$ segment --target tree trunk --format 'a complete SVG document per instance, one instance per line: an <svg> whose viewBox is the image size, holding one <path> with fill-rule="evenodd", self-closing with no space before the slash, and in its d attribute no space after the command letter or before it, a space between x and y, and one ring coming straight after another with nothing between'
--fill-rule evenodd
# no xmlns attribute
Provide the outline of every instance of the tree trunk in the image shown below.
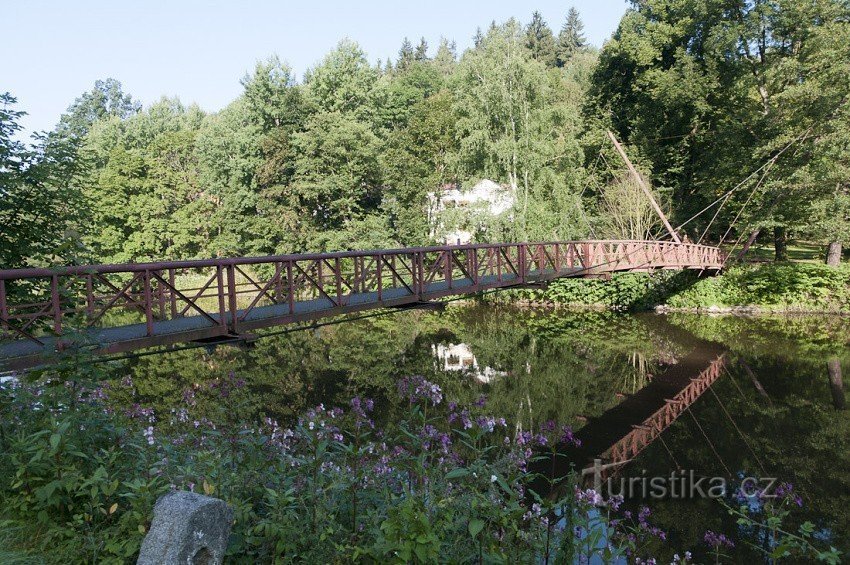
<svg viewBox="0 0 850 565"><path fill-rule="evenodd" d="M836 357L827 361L830 384L834 407L838 410L844 410L847 408L845 395L843 385L842 374L840 362Z"/></svg>
<svg viewBox="0 0 850 565"><path fill-rule="evenodd" d="M829 243L827 250L825 263L828 265L831 266L838 266L840 265L842 250L842 243L839 241L834 241Z"/></svg>
<svg viewBox="0 0 850 565"><path fill-rule="evenodd" d="M787 244L787 229L783 226L775 226L774 231L775 261L788 261Z"/></svg>
<svg viewBox="0 0 850 565"><path fill-rule="evenodd" d="M743 247L738 255L737 260L742 261L744 257L758 236L762 228L756 228L751 234Z"/></svg>
<svg viewBox="0 0 850 565"><path fill-rule="evenodd" d="M753 371L748 364L741 360L740 362L743 367L751 380L754 386L761 396L763 396L768 402L768 404L772 406L772 401L770 397L763 387Z"/></svg>

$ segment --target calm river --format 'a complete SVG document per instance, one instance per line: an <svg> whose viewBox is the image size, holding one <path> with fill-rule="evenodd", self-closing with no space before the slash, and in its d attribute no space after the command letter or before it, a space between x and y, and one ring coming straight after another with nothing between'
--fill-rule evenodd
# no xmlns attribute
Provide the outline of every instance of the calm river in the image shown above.
<svg viewBox="0 0 850 565"><path fill-rule="evenodd" d="M109 367L116 377L131 375L142 401L164 414L179 406L187 389L204 390L214 379L233 374L251 391L249 403L238 407L239 417L266 415L282 420L291 419L308 406L320 403L344 406L354 393L374 397L384 418L391 419L396 408L395 382L404 375L420 374L442 385L448 399L472 401L484 394L491 413L527 430L551 419L579 430L585 425L606 428L606 412L612 419L608 428L641 426L640 413L656 409L652 399L634 395L700 349L724 355L724 369L660 436L621 469L618 477L646 478L693 472L695 476L732 478L730 484L748 477L791 483L802 500L791 521L811 520L816 526L816 538L850 552L850 412L843 377L850 381L850 317L752 317L559 312L468 303L449 307L444 313L410 311L260 338L249 348L193 349L123 361ZM638 488L626 505L648 504L657 523L668 531L669 550L699 546L706 529L737 536L742 534L720 500L696 497L688 500L644 497ZM596 434L585 447L589 458L608 447ZM610 412L632 397L637 409ZM740 559L749 551L743 542L734 550ZM730 491L725 503L738 505Z"/></svg>

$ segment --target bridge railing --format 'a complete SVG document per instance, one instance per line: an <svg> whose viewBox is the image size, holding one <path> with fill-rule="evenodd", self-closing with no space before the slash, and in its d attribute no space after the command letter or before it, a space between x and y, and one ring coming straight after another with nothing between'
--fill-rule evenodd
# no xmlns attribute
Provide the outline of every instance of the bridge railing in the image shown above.
<svg viewBox="0 0 850 565"><path fill-rule="evenodd" d="M89 339L121 342L111 348L117 350L239 333L243 330L327 316L374 307L391 306L566 276L577 276L617 271L668 268L720 269L723 259L718 248L670 242L598 240L590 241L459 245L386 250L355 251L113 265L74 266L51 269L0 270L0 342L19 342L61 350L64 336L85 334ZM114 330L125 329L108 337L94 330Z"/></svg>
<svg viewBox="0 0 850 565"><path fill-rule="evenodd" d="M632 460L653 442L695 402L706 392L723 373L726 365L726 355L722 354L711 362L709 366L696 377L691 379L689 384L672 398L666 400L664 405L639 425L634 426L633 430L603 453L600 457L607 463L612 463L614 467L609 467L616 474L620 465Z"/></svg>

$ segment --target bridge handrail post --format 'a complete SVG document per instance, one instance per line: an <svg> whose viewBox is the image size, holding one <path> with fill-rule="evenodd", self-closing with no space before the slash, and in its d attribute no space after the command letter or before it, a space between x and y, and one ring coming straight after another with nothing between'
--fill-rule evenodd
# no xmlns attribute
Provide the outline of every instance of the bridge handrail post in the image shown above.
<svg viewBox="0 0 850 565"><path fill-rule="evenodd" d="M174 290L176 288L175 283L175 270L172 268L168 268L168 279L170 287L169 291L170 299L170 304L171 318L173 319L177 317L177 296Z"/></svg>
<svg viewBox="0 0 850 565"><path fill-rule="evenodd" d="M424 295L424 252L419 251L415 252L415 263L416 267L414 270L414 281L418 300L424 300L423 293Z"/></svg>
<svg viewBox="0 0 850 565"><path fill-rule="evenodd" d="M383 298L383 289L382 271L383 255L379 252L376 257L376 267L377 271L376 273L377 295L378 302L381 302Z"/></svg>
<svg viewBox="0 0 850 565"><path fill-rule="evenodd" d="M286 264L287 288L287 300L290 314L294 314L294 293L295 291L293 287L293 261L289 260Z"/></svg>
<svg viewBox="0 0 850 565"><path fill-rule="evenodd" d="M7 302L5 280L0 279L0 320L8 321L8 307Z"/></svg>
<svg viewBox="0 0 850 565"><path fill-rule="evenodd" d="M224 278L224 268L219 263L216 267L217 292L218 296L219 318L219 325L223 327L227 327L227 308L225 299Z"/></svg>
<svg viewBox="0 0 850 565"><path fill-rule="evenodd" d="M518 254L520 274L520 279L522 283L527 283L527 266L526 261L527 247L527 243L521 243L518 247Z"/></svg>
<svg viewBox="0 0 850 565"><path fill-rule="evenodd" d="M147 336L153 336L153 309L151 287L151 277L150 270L145 269L143 277L143 295L145 316L146 330Z"/></svg>
<svg viewBox="0 0 850 565"><path fill-rule="evenodd" d="M234 263L229 262L226 269L227 275L227 286L228 302L230 322L229 323L229 330L234 334L238 334L238 303L236 291L236 276Z"/></svg>
<svg viewBox="0 0 850 565"><path fill-rule="evenodd" d="M51 308L53 316L53 328L56 335L62 335L62 319L61 302L59 288L58 275L55 274L51 276Z"/></svg>

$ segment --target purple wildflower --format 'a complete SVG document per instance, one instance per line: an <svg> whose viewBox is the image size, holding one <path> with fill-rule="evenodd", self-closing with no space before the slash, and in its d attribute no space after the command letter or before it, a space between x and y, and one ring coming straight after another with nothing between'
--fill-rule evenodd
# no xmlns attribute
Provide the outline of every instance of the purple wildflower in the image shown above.
<svg viewBox="0 0 850 565"><path fill-rule="evenodd" d="M733 541L723 534L719 534L707 529L704 535L704 541L714 549L719 549L720 547L733 548L735 545Z"/></svg>

